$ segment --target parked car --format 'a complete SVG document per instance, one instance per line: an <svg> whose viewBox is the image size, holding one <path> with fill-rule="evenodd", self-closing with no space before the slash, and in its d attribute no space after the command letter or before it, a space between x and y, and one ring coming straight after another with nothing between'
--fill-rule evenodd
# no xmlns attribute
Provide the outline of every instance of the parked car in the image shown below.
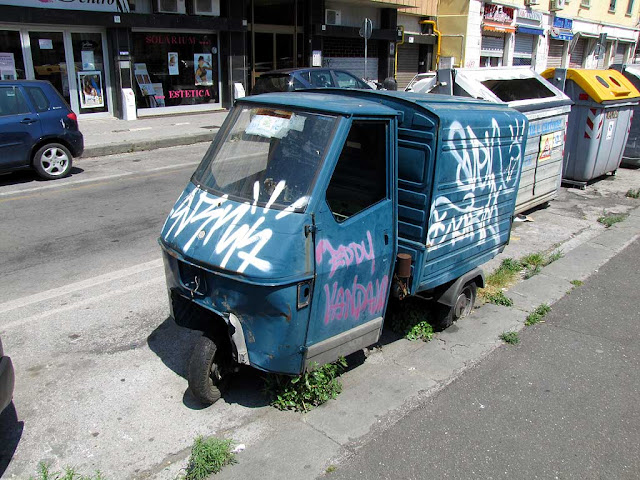
<svg viewBox="0 0 640 480"><path fill-rule="evenodd" d="M255 85L250 93L253 95L274 92L283 92L314 88L340 88L373 89L366 82L350 73L342 70L319 68L305 68L303 69L290 69L276 70L264 73L257 78Z"/></svg>
<svg viewBox="0 0 640 480"><path fill-rule="evenodd" d="M414 76L405 89L405 91L410 91L418 93L426 93L430 92L432 88L436 85L437 81L437 76L436 72L428 72L424 73L420 73Z"/></svg>
<svg viewBox="0 0 640 480"><path fill-rule="evenodd" d="M0 338L0 413L11 403L13 395L14 383L14 372L12 363L10 357L4 355L2 343Z"/></svg>
<svg viewBox="0 0 640 480"><path fill-rule="evenodd" d="M42 178L51 179L62 178L70 173L72 166L72 159L81 155L84 148L84 139L78 127L77 117L63 98L48 81L40 81L15 80L17 81L0 81L0 173L33 168Z"/></svg>

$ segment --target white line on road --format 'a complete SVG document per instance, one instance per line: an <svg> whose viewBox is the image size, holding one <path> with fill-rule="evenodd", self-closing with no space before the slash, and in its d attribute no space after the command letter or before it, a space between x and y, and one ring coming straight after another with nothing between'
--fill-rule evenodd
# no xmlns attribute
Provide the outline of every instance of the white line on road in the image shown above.
<svg viewBox="0 0 640 480"><path fill-rule="evenodd" d="M97 182L107 180L140 174L151 173L159 171L175 169L179 169L199 164L201 161L193 161L195 162L182 163L179 165L171 165L133 172L127 172L104 176L81 179L73 181L23 189L4 192L0 192L0 197L18 194L58 188L93 182Z"/></svg>
<svg viewBox="0 0 640 480"><path fill-rule="evenodd" d="M161 268L163 264L161 259L154 260L105 274L81 281L45 291L0 304L0 314L19 308L23 307L82 290L90 288L109 282L153 269Z"/></svg>

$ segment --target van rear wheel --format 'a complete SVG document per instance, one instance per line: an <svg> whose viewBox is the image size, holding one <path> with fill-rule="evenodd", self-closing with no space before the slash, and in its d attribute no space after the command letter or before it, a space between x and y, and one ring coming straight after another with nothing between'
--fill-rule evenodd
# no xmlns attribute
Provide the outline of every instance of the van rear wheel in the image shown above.
<svg viewBox="0 0 640 480"><path fill-rule="evenodd" d="M214 341L205 334L198 339L195 344L188 363L188 382L189 388L195 397L204 404L212 404L220 399L224 381L219 356L219 350Z"/></svg>
<svg viewBox="0 0 640 480"><path fill-rule="evenodd" d="M466 284L455 298L454 306L450 306L436 303L434 307L434 311L435 317L433 326L439 330L444 330L453 324L453 322L470 314L474 307L477 294L477 287L474 281Z"/></svg>

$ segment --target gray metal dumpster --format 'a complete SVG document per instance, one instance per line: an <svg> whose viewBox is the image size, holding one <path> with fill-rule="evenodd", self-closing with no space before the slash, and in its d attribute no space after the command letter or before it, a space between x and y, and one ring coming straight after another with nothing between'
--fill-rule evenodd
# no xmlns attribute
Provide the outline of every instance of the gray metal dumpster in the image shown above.
<svg viewBox="0 0 640 480"><path fill-rule="evenodd" d="M448 84L446 79L439 78L438 92L484 99L492 102L505 104L525 114L529 120L528 135L516 203L515 212L520 213L547 202L555 197L561 184L564 141L568 116L571 109L572 102L564 93L528 67L506 67L496 68L458 69L451 71L452 81L443 90L442 83Z"/></svg>
<svg viewBox="0 0 640 480"><path fill-rule="evenodd" d="M631 123L629 134L621 162L621 166L634 167L640 167L640 104L634 107L634 112ZM640 65L635 65L631 64L627 65L616 64L611 66L611 68L622 72L625 77L640 91Z"/></svg>
<svg viewBox="0 0 640 480"><path fill-rule="evenodd" d="M633 110L640 100L640 92L617 70L549 69L541 74L564 91L575 103L569 118L563 169L563 183L583 187L590 181L611 172L615 173L620 164L623 152L627 141Z"/></svg>

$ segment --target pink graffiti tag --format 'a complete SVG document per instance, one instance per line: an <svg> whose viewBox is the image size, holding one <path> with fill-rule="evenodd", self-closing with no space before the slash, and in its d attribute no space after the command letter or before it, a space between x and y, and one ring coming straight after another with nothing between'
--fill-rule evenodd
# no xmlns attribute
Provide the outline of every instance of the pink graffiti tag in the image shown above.
<svg viewBox="0 0 640 480"><path fill-rule="evenodd" d="M380 313L384 308L387 296L388 282L388 276L384 275L381 280L375 280L375 289L372 281L365 285L358 283L358 276L355 274L351 288L338 287L338 282L333 283L332 289L327 285L324 286L324 290L326 301L325 315L324 320L325 324L337 319L337 320L351 318L358 319L363 312L367 311L372 315Z"/></svg>
<svg viewBox="0 0 640 480"><path fill-rule="evenodd" d="M334 273L338 268L351 266L355 262L356 265L360 265L364 260L371 260L371 273L375 272L375 254L371 234L367 230L368 251L364 239L361 243L352 242L347 245L340 245L338 248L334 249L328 239L321 239L316 248L316 262L321 264L325 251L329 252L331 256L329 263L331 267L329 278L333 277Z"/></svg>

